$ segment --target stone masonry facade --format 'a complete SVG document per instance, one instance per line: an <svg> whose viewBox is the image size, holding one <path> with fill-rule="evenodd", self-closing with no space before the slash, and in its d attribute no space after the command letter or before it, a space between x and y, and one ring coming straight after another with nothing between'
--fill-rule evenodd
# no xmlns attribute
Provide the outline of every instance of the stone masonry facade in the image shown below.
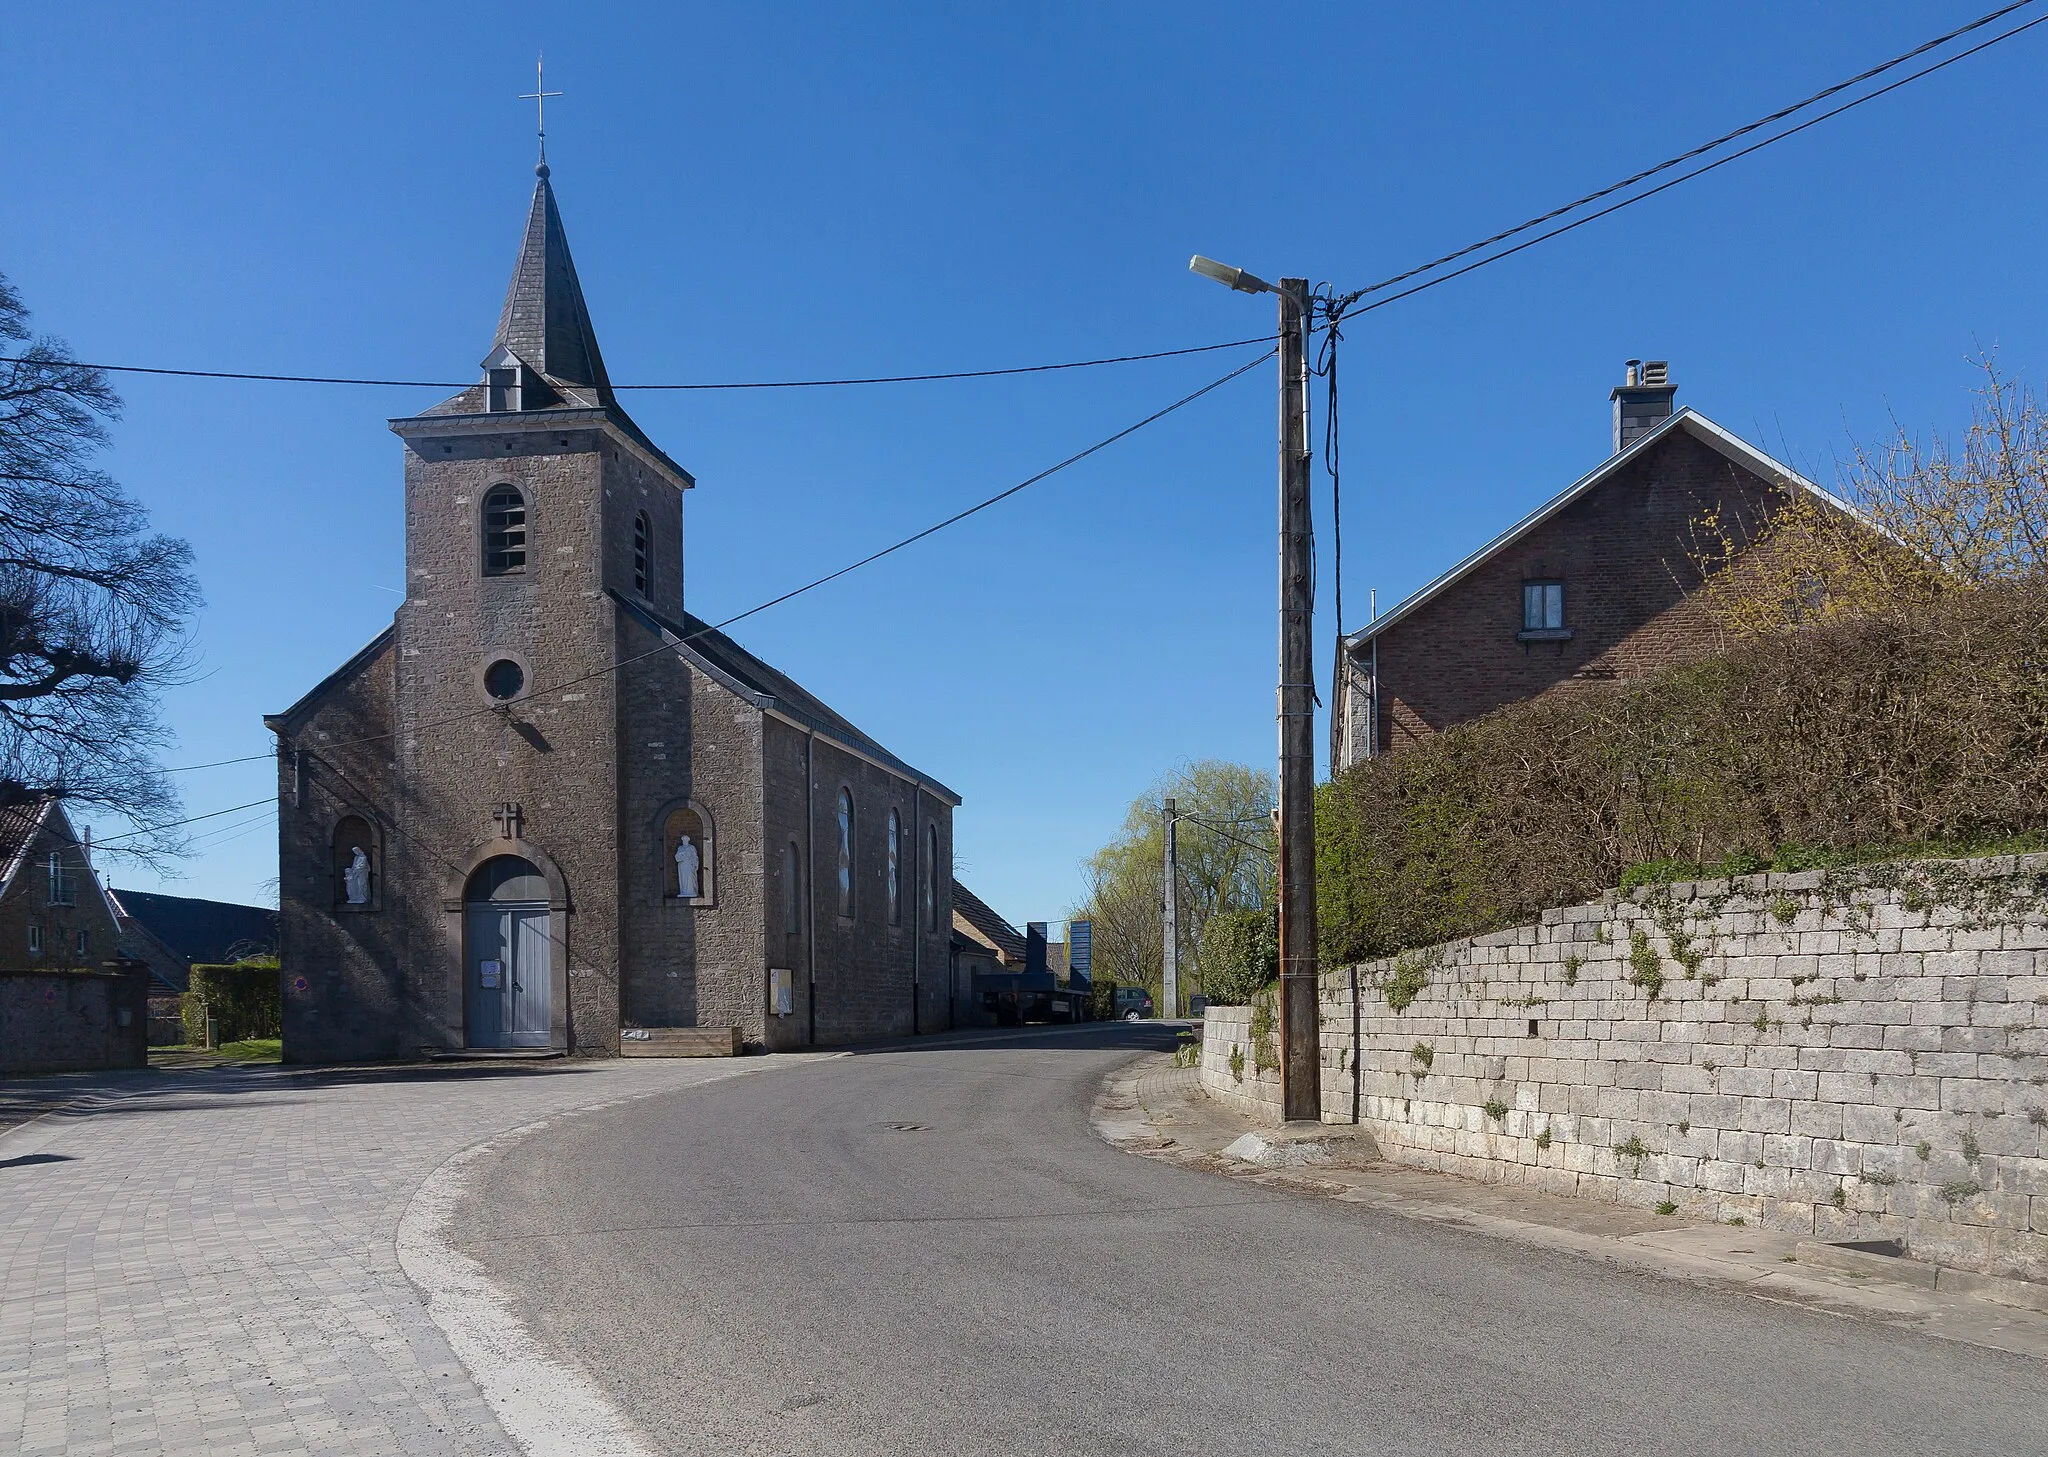
<svg viewBox="0 0 2048 1457"><path fill-rule="evenodd" d="M950 911L952 794L882 748L787 678L684 611L684 499L695 480L650 442L612 398L544 171L484 384L390 426L404 443L407 593L391 628L289 710L266 721L280 738L280 928L287 1060L328 1061L488 1046L616 1055L634 1034L675 1029L735 1029L742 1044L773 1049L937 1030L946 1025L943 967ZM836 805L842 786L853 796L855 915L838 915ZM517 949L496 950L490 895L509 867L517 872ZM700 855L699 895L680 895L673 854L686 833ZM360 849L370 865L368 901L351 902L341 870ZM897 915L886 914L887 826L897 816ZM517 501L513 556L491 501ZM795 851L802 915L790 913L785 852ZM791 972L797 1006L775 1006L776 972ZM497 1009L507 987L521 991L517 1029ZM919 894L928 876L938 903L929 927Z"/></svg>
<svg viewBox="0 0 2048 1457"><path fill-rule="evenodd" d="M1323 1120L1367 1124L1387 1157L1407 1164L1563 1193L1842 1240L1897 1239L1918 1259L1993 1274L2048 1280L2048 855L1749 877L1652 888L1546 913L1539 923L1321 976ZM1203 1052L1202 1083L1226 1102L1265 1121L1278 1121L1277 1035L1254 1008L1210 1008Z"/></svg>

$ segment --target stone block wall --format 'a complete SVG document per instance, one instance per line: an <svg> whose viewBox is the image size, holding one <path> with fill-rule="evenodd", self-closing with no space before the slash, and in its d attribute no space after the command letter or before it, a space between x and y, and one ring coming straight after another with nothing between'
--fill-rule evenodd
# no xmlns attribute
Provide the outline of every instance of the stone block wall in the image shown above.
<svg viewBox="0 0 2048 1457"><path fill-rule="evenodd" d="M1322 976L1323 1118L1367 1123L1387 1156L1419 1167L1835 1239L1899 1238L1916 1258L1992 1273L2048 1279L2048 855L1756 877L1652 888L1546 913L1540 922ZM1202 1081L1227 1102L1277 1117L1277 1089L1257 1078L1249 1009L1211 1009ZM1242 1080L1229 1067L1233 1047L1244 1053Z"/></svg>
<svg viewBox="0 0 2048 1457"><path fill-rule="evenodd" d="M1254 1008L1238 1006L1211 1006L1205 1011L1201 1056L1201 1083L1212 1097L1264 1126L1277 1126L1283 1121L1280 1084L1272 1037L1266 1038L1267 1050L1263 1057L1251 1031Z"/></svg>

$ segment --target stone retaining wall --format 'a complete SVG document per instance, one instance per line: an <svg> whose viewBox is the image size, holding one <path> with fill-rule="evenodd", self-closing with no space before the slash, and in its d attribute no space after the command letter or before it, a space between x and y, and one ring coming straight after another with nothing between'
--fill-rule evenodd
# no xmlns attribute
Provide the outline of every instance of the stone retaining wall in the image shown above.
<svg viewBox="0 0 2048 1457"><path fill-rule="evenodd" d="M1283 1120L1278 1065L1271 1061L1275 1038L1267 1036L1267 1052L1263 1057L1251 1036L1253 1008L1241 1006L1209 1006L1204 1015L1200 1071L1201 1082L1210 1096L1264 1126L1278 1126ZM1341 1121L1350 1122L1347 1100Z"/></svg>
<svg viewBox="0 0 2048 1457"><path fill-rule="evenodd" d="M1540 923L1322 976L1323 1118L1369 1124L1384 1153L1404 1163L1560 1192L1841 1239L1900 1238L1915 1257L1962 1268L2048 1280L2048 855L1763 876L1652 888L1544 914ZM1211 1009L1201 1075L1208 1090L1265 1122L1278 1121L1277 1047L1260 1052L1250 1008Z"/></svg>

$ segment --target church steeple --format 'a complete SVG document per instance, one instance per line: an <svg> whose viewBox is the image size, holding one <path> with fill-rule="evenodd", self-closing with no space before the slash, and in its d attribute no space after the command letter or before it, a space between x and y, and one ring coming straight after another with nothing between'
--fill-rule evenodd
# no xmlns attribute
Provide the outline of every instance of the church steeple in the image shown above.
<svg viewBox="0 0 2048 1457"><path fill-rule="evenodd" d="M498 371L523 367L531 376L518 381L520 402L511 408L545 408L553 404L616 407L550 182L550 168L540 163L529 216L486 369Z"/></svg>

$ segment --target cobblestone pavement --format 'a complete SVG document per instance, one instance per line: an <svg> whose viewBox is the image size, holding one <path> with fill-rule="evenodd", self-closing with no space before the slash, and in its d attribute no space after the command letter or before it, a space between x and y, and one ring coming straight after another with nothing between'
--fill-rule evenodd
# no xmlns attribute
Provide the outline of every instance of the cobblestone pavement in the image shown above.
<svg viewBox="0 0 2048 1457"><path fill-rule="evenodd" d="M0 1452L34 1454L449 1454L516 1452L398 1266L393 1238L411 1195L439 1165L477 1141L572 1108L662 1092L775 1065L783 1059L383 1068L314 1073L236 1068L55 1082L67 1104L0 1134ZM41 1088L13 1102L42 1109L57 1099Z"/></svg>

